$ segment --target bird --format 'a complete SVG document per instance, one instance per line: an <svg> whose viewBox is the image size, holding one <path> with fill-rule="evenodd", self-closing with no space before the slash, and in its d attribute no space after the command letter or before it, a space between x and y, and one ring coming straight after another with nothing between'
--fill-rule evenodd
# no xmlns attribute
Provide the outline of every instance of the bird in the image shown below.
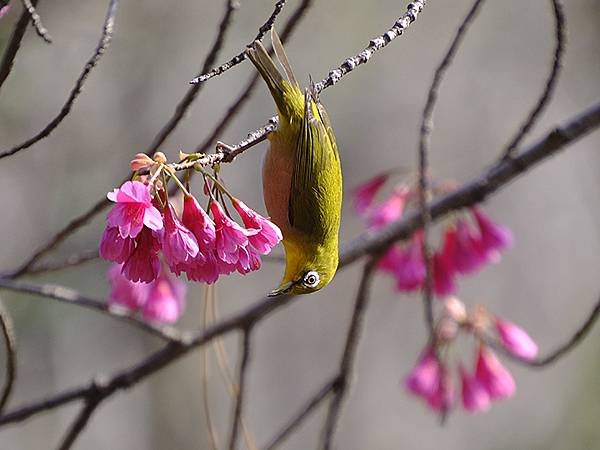
<svg viewBox="0 0 600 450"><path fill-rule="evenodd" d="M267 137L270 144L264 159L262 175L263 192L266 209L271 219L282 231L286 265L282 280L278 288L270 292L268 296L307 294L320 290L332 280L338 268L338 248L342 201L342 172L339 152L331 123L312 80L303 92L294 75L279 37L272 27L271 36L275 57L283 70L282 74L260 41L256 41L246 49L246 54L264 80L274 100L278 115L278 126Z"/></svg>

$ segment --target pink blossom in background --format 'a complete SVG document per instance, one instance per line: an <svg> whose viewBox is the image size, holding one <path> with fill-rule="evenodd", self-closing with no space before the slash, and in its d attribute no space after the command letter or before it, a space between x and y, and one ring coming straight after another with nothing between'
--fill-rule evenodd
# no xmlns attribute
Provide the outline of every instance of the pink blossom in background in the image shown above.
<svg viewBox="0 0 600 450"><path fill-rule="evenodd" d="M186 287L184 283L164 272L152 283L148 287L148 292L146 301L142 308L142 316L145 320L164 323L172 323L176 322L185 309L185 301Z"/></svg>
<svg viewBox="0 0 600 450"><path fill-rule="evenodd" d="M423 284L426 274L426 270L423 259L422 246L423 233L417 232L411 241L405 249L402 259L395 272L396 283L396 287L399 291L406 292L414 291L420 288Z"/></svg>
<svg viewBox="0 0 600 450"><path fill-rule="evenodd" d="M10 11L10 4L6 4L0 8L0 18L1 18L5 15Z"/></svg>
<svg viewBox="0 0 600 450"><path fill-rule="evenodd" d="M404 258L404 254L402 249L398 245L394 245L389 247L385 254L383 256L378 262L377 268L383 272L387 272L393 274L396 272L398 266L403 263Z"/></svg>
<svg viewBox="0 0 600 450"><path fill-rule="evenodd" d="M123 238L129 237L134 238L140 233L144 225L150 229L156 231L162 229L163 225L162 217L157 208L152 205L151 187L138 181L127 181L120 187L107 194L107 198L112 201L117 203L109 213L107 219L108 225L112 227L118 227L120 233Z"/></svg>
<svg viewBox="0 0 600 450"><path fill-rule="evenodd" d="M438 390L438 387L441 381L442 371L442 366L433 349L428 348L404 381L405 387L412 393L427 399L435 395Z"/></svg>
<svg viewBox="0 0 600 450"><path fill-rule="evenodd" d="M160 249L160 243L158 238L151 229L144 227L135 240L136 247L124 264L122 270L123 274L131 281L136 282L140 281L148 283L156 279L160 271L160 261L158 257L158 253Z"/></svg>
<svg viewBox="0 0 600 450"><path fill-rule="evenodd" d="M489 395L485 388L480 383L476 378L468 374L461 364L459 370L461 381L461 390L462 404L465 410L472 412L483 412L489 410L491 403Z"/></svg>
<svg viewBox="0 0 600 450"><path fill-rule="evenodd" d="M135 243L134 239L127 237L123 238L120 233L117 227L113 227L107 226L104 231L101 240L99 248L99 255L104 259L118 263L122 263L126 261L135 249Z"/></svg>
<svg viewBox="0 0 600 450"><path fill-rule="evenodd" d="M362 215L367 212L373 201L375 196L377 193L385 183L389 177L389 173L385 173L376 176L364 183L360 185L352 191L352 196L356 212L360 215Z"/></svg>
<svg viewBox="0 0 600 450"><path fill-rule="evenodd" d="M492 400L507 398L514 395L516 388L514 380L510 373L500 362L492 351L481 344L477 357L475 376L478 382L482 385L489 395Z"/></svg>
<svg viewBox="0 0 600 450"><path fill-rule="evenodd" d="M508 351L517 356L526 360L532 360L538 355L538 346L533 340L523 329L508 321L500 319L496 319L496 328L502 344Z"/></svg>
<svg viewBox="0 0 600 450"><path fill-rule="evenodd" d="M266 254L270 253L271 249L283 239L281 231L274 223L260 215L236 198L232 200L234 206L241 218L246 228L259 231L255 234L249 235L248 239L251 245L261 254Z"/></svg>
<svg viewBox="0 0 600 450"><path fill-rule="evenodd" d="M171 204L167 202L167 206L164 211L164 228L161 234L161 241L162 251L166 262L172 270L175 270L176 266L190 261L199 254L199 249L198 243L193 233L185 227L178 218Z"/></svg>
<svg viewBox="0 0 600 450"><path fill-rule="evenodd" d="M453 406L455 393L454 390L454 386L450 374L445 366L441 365L439 381L433 394L426 399L428 405L432 410L444 414Z"/></svg>
<svg viewBox="0 0 600 450"><path fill-rule="evenodd" d="M397 220L402 216L409 192L408 188L403 186L395 189L391 196L380 204L369 209L367 216L368 227L373 230L378 230Z"/></svg>
<svg viewBox="0 0 600 450"><path fill-rule="evenodd" d="M442 297L455 294L458 288L457 287L455 279L455 271L451 261L442 254L438 253L434 253L432 264L433 270L433 289L435 294Z"/></svg>
<svg viewBox="0 0 600 450"><path fill-rule="evenodd" d="M494 255L499 252L505 250L513 245L514 239L511 231L506 227L493 222L480 208L474 207L472 211L478 225L481 238L481 242L483 250L494 258Z"/></svg>
<svg viewBox="0 0 600 450"><path fill-rule="evenodd" d="M110 285L110 290L108 300L109 306L118 306L123 307L131 311L137 311L144 303L147 295L148 285L144 283L134 283L127 279L121 272L122 266L118 264L112 264L107 273L107 278Z"/></svg>
<svg viewBox="0 0 600 450"><path fill-rule="evenodd" d="M459 219L456 224L455 263L455 267L458 272L464 274L468 274L478 270L487 262L487 258L479 237L466 221Z"/></svg>

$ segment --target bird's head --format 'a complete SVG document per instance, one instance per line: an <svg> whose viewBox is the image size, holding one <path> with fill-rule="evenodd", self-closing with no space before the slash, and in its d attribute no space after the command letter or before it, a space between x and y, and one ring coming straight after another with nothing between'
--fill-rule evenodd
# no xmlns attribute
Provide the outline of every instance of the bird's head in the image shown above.
<svg viewBox="0 0 600 450"><path fill-rule="evenodd" d="M310 243L301 243L283 240L286 253L286 271L279 287L268 294L272 297L285 294L295 295L312 293L318 291L329 283L336 273L338 262L337 242L330 245L326 245Z"/></svg>

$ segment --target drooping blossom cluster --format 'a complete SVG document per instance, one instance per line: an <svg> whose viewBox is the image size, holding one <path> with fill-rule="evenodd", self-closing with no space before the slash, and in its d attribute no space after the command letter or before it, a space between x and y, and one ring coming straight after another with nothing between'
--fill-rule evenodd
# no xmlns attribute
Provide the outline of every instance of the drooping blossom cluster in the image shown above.
<svg viewBox="0 0 600 450"><path fill-rule="evenodd" d="M1 5L5 2L0 2L0 19L10 11L10 4L4 4L3 6Z"/></svg>
<svg viewBox="0 0 600 450"><path fill-rule="evenodd" d="M415 366L405 379L405 386L410 393L422 398L433 411L445 414L455 405L456 391L451 373L454 366L460 382L460 395L462 407L469 412L480 412L489 410L492 401L513 396L516 388L514 379L510 373L502 364L487 343L493 341L498 343L508 352L525 361L531 361L537 356L538 346L524 330L512 323L494 316L480 306L474 308L472 312L468 313L463 303L455 297L449 297L444 300L444 312L436 324L434 342L426 347ZM475 345L474 361L468 365L449 361L448 350L462 333L474 337Z"/></svg>
<svg viewBox="0 0 600 450"><path fill-rule="evenodd" d="M230 195L216 179L205 179L205 192L208 196L208 212L201 207L197 199L188 192L184 193L182 212L178 214L177 209L167 195L166 188L160 180L162 170L163 180L174 175L165 167L166 159L163 154L158 153L154 160L140 154L130 163L133 171L145 171L145 175L138 175L107 195L115 205L108 215L106 227L101 239L99 252L100 256L119 265L121 274L132 283L156 283L165 272L165 268L177 275L186 274L188 280L215 283L221 275L226 275L236 272L246 274L261 267L261 255L268 254L282 239L281 232L276 225L247 206L240 200ZM244 225L237 224L221 203L227 195Z"/></svg>
<svg viewBox="0 0 600 450"><path fill-rule="evenodd" d="M510 247L513 242L513 236L509 229L495 222L479 207L473 207L465 214L456 215L450 221L446 222L440 247L432 255L433 292L440 297L456 294L458 289L457 282L458 277L476 272L488 264L499 261L501 252ZM387 199L377 204L373 203L375 196L387 180L388 174L377 176L355 189L354 194L355 209L365 219L370 230L377 230L401 218L407 206L414 202L416 198L415 191L405 185L398 185ZM379 270L394 276L397 290L401 292L413 292L422 289L426 276L426 271L422 251L423 234L419 231L414 234L409 242L392 245L379 262Z"/></svg>

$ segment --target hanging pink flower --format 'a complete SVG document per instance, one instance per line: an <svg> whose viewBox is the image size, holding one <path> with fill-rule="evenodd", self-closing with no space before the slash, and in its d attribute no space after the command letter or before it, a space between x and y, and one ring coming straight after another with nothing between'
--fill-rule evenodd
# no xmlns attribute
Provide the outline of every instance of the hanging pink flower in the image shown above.
<svg viewBox="0 0 600 450"><path fill-rule="evenodd" d="M242 219L245 226L248 229L258 230L258 232L248 236L250 244L261 254L266 254L270 253L271 249L283 239L281 231L274 223L255 212L238 199L232 199L233 205Z"/></svg>
<svg viewBox="0 0 600 450"><path fill-rule="evenodd" d="M166 273L162 273L148 288L147 298L142 309L142 316L145 320L164 323L172 323L176 322L184 310L185 306L185 301L186 287L184 283Z"/></svg>
<svg viewBox="0 0 600 450"><path fill-rule="evenodd" d="M489 395L485 388L480 383L476 378L468 374L460 364L459 368L461 383L462 404L465 410L472 412L483 412L489 410L491 403Z"/></svg>
<svg viewBox="0 0 600 450"><path fill-rule="evenodd" d="M178 270L185 272L189 281L204 282L208 284L212 284L216 282L222 272L220 270L219 263L214 250L209 250L203 254L199 253L193 260L186 264L178 266ZM174 272L178 274L181 272Z"/></svg>
<svg viewBox="0 0 600 450"><path fill-rule="evenodd" d="M389 177L389 173L384 173L374 177L355 188L352 192L352 196L356 212L360 215L362 215L367 212L372 203L374 198L377 193L385 183Z"/></svg>
<svg viewBox="0 0 600 450"><path fill-rule="evenodd" d="M482 247L481 241L478 235L474 231L463 219L457 220L456 228L455 257L455 267L458 272L464 274L471 273L481 268L487 261L486 254Z"/></svg>
<svg viewBox="0 0 600 450"><path fill-rule="evenodd" d="M377 267L381 271L393 274L395 273L400 264L404 263L404 254L401 248L397 245L394 245L389 248L379 261Z"/></svg>
<svg viewBox="0 0 600 450"><path fill-rule="evenodd" d="M135 238L141 232L144 225L150 229L156 231L162 229L163 225L162 217L157 208L152 205L151 187L138 181L127 181L121 187L107 194L107 198L112 201L117 203L109 213L107 219L108 225L112 227L118 227L120 235L124 238L128 237Z"/></svg>
<svg viewBox="0 0 600 450"><path fill-rule="evenodd" d="M161 239L162 251L166 261L170 268L175 269L178 264L182 264L192 260L198 254L199 250L198 243L193 233L185 227L178 218L169 202L164 212L164 229L161 234Z"/></svg>
<svg viewBox="0 0 600 450"><path fill-rule="evenodd" d="M433 349L428 348L413 369L406 378L404 382L406 388L415 395L420 396L426 399L432 397L437 393L439 385L441 381L442 371L442 366Z"/></svg>
<svg viewBox="0 0 600 450"><path fill-rule="evenodd" d="M428 405L432 410L444 414L451 408L454 402L454 386L450 375L446 367L442 364L440 372L439 381L433 394L426 399Z"/></svg>
<svg viewBox="0 0 600 450"><path fill-rule="evenodd" d="M396 286L399 291L408 292L414 291L420 288L423 284L426 274L426 269L423 261L422 244L423 237L421 232L416 232L411 241L405 249L402 260L396 269L395 276L397 282Z"/></svg>
<svg viewBox="0 0 600 450"><path fill-rule="evenodd" d="M251 234L256 234L258 230L246 230L226 215L220 204L215 201L210 201L210 208L214 218L216 229L216 253L218 258L226 264L231 264L236 265L240 257L240 248L245 247L249 244L248 236Z"/></svg>
<svg viewBox="0 0 600 450"><path fill-rule="evenodd" d="M439 296L448 296L456 293L457 289L455 278L455 271L452 262L442 253L435 253L433 257L433 289L435 294Z"/></svg>
<svg viewBox="0 0 600 450"><path fill-rule="evenodd" d="M0 18L1 18L5 15L10 11L10 4L6 4L6 5L0 7Z"/></svg>
<svg viewBox="0 0 600 450"><path fill-rule="evenodd" d="M538 355L538 346L533 340L523 329L508 321L500 319L496 319L496 328L502 344L509 352L525 360L532 360Z"/></svg>
<svg viewBox="0 0 600 450"><path fill-rule="evenodd" d="M158 257L158 253L160 249L160 245L158 237L148 228L144 227L135 240L135 248L129 257L125 262L123 266L122 271L126 278L134 282L142 281L147 283L156 279L160 271L160 261Z"/></svg>
<svg viewBox="0 0 600 450"><path fill-rule="evenodd" d="M129 280L121 273L122 267L118 264L112 264L107 273L107 278L110 285L110 290L108 300L109 306L118 306L123 307L131 311L135 312L142 306L145 301L148 289L148 285L143 283L136 283Z"/></svg>
<svg viewBox="0 0 600 450"><path fill-rule="evenodd" d="M187 228L194 234L199 245L200 251L202 253L214 248L216 236L215 225L213 221L201 207L193 196L186 196L184 198L184 204L182 217L182 221Z"/></svg>
<svg viewBox="0 0 600 450"><path fill-rule="evenodd" d="M379 205L375 206L369 211L367 219L369 228L373 230L378 230L397 220L402 216L409 192L408 188L404 186L395 189L391 196Z"/></svg>
<svg viewBox="0 0 600 450"><path fill-rule="evenodd" d="M134 250L135 248L135 243L134 239L127 237L123 238L119 232L118 228L107 226L105 229L101 238L99 250L99 255L104 259L118 263L122 263L126 261Z"/></svg>
<svg viewBox="0 0 600 450"><path fill-rule="evenodd" d="M260 255L256 249L250 246L240 248L240 257L236 266L236 270L241 274L244 275L250 272L260 269L261 265L261 260Z"/></svg>
<svg viewBox="0 0 600 450"><path fill-rule="evenodd" d="M514 380L509 371L502 365L493 352L486 347L481 345L478 353L476 366L475 377L487 392L492 400L510 397L513 396L516 388Z"/></svg>
<svg viewBox="0 0 600 450"><path fill-rule="evenodd" d="M498 224L492 221L480 208L474 207L472 211L479 228L481 239L481 243L483 250L493 258L497 258L496 254L512 246L514 241L512 233L507 227Z"/></svg>

